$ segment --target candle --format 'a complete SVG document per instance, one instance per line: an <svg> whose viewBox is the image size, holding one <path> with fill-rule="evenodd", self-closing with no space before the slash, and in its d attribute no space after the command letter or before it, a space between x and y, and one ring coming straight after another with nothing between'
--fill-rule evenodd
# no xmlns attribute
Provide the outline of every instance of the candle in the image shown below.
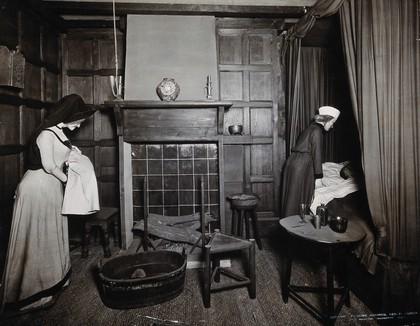
<svg viewBox="0 0 420 326"><path fill-rule="evenodd" d="M208 75L207 78L207 84L211 84L211 75Z"/></svg>

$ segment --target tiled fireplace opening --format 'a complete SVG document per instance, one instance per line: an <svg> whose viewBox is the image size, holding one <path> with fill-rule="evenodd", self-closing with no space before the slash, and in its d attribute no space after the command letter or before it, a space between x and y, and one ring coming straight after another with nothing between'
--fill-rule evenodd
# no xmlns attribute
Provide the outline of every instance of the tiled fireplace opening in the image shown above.
<svg viewBox="0 0 420 326"><path fill-rule="evenodd" d="M144 178L147 178L149 198L149 212L169 216L178 216L200 212L201 203L200 186L200 178L204 179L204 190L205 212L210 212L213 218L219 219L219 200L218 145L214 143L183 144L132 144L132 167L133 189L133 217L135 221L143 218L143 186Z"/></svg>

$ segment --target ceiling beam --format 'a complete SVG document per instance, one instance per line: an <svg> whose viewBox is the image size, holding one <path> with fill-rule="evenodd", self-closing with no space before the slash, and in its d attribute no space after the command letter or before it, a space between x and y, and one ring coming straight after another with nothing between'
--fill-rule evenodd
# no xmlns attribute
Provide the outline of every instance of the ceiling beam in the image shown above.
<svg viewBox="0 0 420 326"><path fill-rule="evenodd" d="M174 15L208 15L220 17L277 18L301 18L305 13L307 8L300 6L255 6L221 5L183 4L155 4L133 3L121 3L119 2L115 4L116 10L116 15L139 14ZM56 15L85 15L89 16L106 15L112 15L112 2L97 2L43 1L45 8Z"/></svg>

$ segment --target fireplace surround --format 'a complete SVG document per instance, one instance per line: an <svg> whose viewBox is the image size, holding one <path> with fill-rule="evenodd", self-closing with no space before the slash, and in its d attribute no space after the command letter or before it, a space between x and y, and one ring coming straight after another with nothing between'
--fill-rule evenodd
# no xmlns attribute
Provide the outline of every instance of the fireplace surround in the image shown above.
<svg viewBox="0 0 420 326"><path fill-rule="evenodd" d="M116 101L105 102L105 106L114 108L119 146L119 167L121 230L122 249L127 250L133 239L132 229L134 221L142 218L141 184L145 177L148 181L151 201L150 212L166 215L182 215L197 211L198 207L198 180L204 177L206 210L219 220L219 228L225 230L224 203L223 133L224 127L224 112L232 106L231 102L217 101L176 101L170 102L148 101Z"/></svg>

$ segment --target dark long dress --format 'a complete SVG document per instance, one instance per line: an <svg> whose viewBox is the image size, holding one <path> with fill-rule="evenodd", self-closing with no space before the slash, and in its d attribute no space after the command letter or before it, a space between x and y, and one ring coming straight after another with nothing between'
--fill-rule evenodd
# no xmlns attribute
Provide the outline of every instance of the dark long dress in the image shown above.
<svg viewBox="0 0 420 326"><path fill-rule="evenodd" d="M284 171L282 195L281 218L293 215L299 214L299 204L304 203L310 205L313 195L315 184L315 178L322 178L322 151L323 125L313 122L301 133L298 139L297 144L292 148L291 153L286 162Z"/></svg>

